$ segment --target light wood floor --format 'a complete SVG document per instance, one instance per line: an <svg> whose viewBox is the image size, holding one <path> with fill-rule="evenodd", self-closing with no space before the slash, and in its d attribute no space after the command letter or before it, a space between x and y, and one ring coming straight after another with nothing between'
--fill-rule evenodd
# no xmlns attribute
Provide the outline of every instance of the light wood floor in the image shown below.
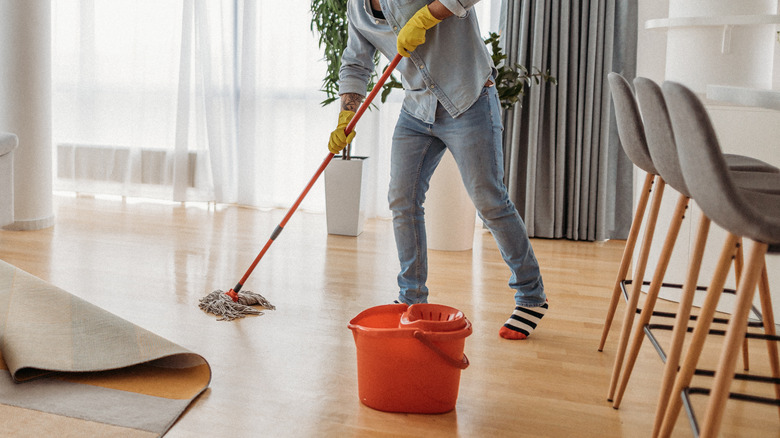
<svg viewBox="0 0 780 438"><path fill-rule="evenodd" d="M596 243L533 239L542 270L551 308L537 332L528 341L514 342L499 339L497 332L513 308L512 291L506 286L508 272L489 233L478 229L472 252L430 252L430 301L458 307L473 323L474 331L464 346L472 365L463 371L457 408L443 415L391 414L372 410L358 401L355 345L346 323L362 310L394 300L397 263L390 221L372 219L358 238L327 235L324 215L298 212L258 266L245 288L262 294L278 308L261 316L223 323L198 309L198 300L215 289L227 289L236 284L285 212L233 207L169 204L58 195L55 199L56 226L36 232L0 231L0 258L207 358L214 372L210 387L170 430L168 437L228 436L232 437L407 436L444 437L588 437L649 436L663 364L646 342L620 410L615 410L605 401L623 307L622 303L604 353L596 351L605 312L624 241ZM730 401L723 436L780 436L777 409ZM762 345L751 345L753 371L762 371ZM692 436L684 412L676 426L675 436Z"/></svg>

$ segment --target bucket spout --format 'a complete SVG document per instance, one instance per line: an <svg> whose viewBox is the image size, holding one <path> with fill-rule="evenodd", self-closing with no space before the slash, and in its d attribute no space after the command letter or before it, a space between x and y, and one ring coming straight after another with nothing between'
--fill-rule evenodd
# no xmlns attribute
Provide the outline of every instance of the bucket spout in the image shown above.
<svg viewBox="0 0 780 438"><path fill-rule="evenodd" d="M424 303L422 304L414 304L408 307L401 317L399 324L399 328L414 328L427 331L442 332L460 330L466 327L467 321L464 314L459 310L452 307L441 305Z"/></svg>

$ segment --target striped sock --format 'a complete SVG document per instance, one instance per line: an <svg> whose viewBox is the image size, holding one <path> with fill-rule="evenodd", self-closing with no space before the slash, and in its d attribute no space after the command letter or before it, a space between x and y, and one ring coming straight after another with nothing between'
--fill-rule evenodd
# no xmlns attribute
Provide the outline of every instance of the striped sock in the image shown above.
<svg viewBox="0 0 780 438"><path fill-rule="evenodd" d="M526 339L534 330L548 309L548 303L547 301L541 306L532 308L517 306L511 316L501 328L498 334L503 338L508 339L519 340Z"/></svg>

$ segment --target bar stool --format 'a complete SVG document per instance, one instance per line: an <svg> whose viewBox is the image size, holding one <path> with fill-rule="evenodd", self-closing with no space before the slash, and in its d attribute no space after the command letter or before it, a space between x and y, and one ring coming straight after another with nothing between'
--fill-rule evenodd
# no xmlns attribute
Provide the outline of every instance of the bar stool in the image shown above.
<svg viewBox="0 0 780 438"><path fill-rule="evenodd" d="M637 105L629 85L623 76L616 73L609 73L608 79L614 105L619 137L624 150L631 161L646 173L645 179L624 250L613 289L598 350L602 351L608 335L621 292L628 283L626 279L636 243L642 224L651 192L655 189L636 266L634 270L631 294L626 294L628 302L621 328L620 338L607 399L612 400L634 317L638 304L639 294L642 284L664 190L665 183L657 171L649 154L643 126Z"/></svg>
<svg viewBox="0 0 780 438"><path fill-rule="evenodd" d="M633 164L646 173L642 190L623 253L617 277L615 281L607 314L598 350L602 351L608 336L621 291L621 285L626 279L629 267L631 263L635 246L654 183L664 186L648 152L645 136L638 110L631 91L625 79L617 73L610 73L608 77L615 107L619 136L623 149ZM647 226L648 232L652 234L660 205L660 199L653 204ZM646 260L635 268L644 271L643 265ZM661 199L663 187L660 188L661 195L655 195Z"/></svg>
<svg viewBox="0 0 780 438"><path fill-rule="evenodd" d="M601 339L599 351L603 350L621 291L626 295L627 303L607 399L613 402L633 322L634 316L637 312L639 298L658 215L666 182L659 173L648 149L646 134L634 94L625 78L616 73L609 73L608 78L614 104L620 140L626 153L635 165L647 173L615 282ZM671 242L671 246L661 254L656 271L660 273L661 280L668 264L674 242L687 204L687 199L683 205L678 201L679 213L675 213L672 223L666 240ZM639 257L632 280L626 280L628 268L631 262L636 241L653 184L656 190L654 194ZM729 157L729 168L757 172L780 172L780 170L762 161L753 158L736 155ZM627 284L633 285L629 295L624 289Z"/></svg>
<svg viewBox="0 0 780 438"><path fill-rule="evenodd" d="M661 287L667 285L663 280L690 197L680 166L674 137L664 98L660 87L650 79L640 77L634 80L636 95L644 124L649 153L662 178L679 193L678 202L670 223L666 239L638 321L633 330L627 357L612 407L618 408L625 390L642 343L646 335L653 344L666 364L659 397L659 406L664 406L667 402L678 365L685 334L687 330L695 291L706 289L697 283L710 223L706 215L702 215L690 262L687 278L683 284L679 307L677 313L659 313L675 319L669 353L665 353L652 334L654 328L670 329L667 325L650 324L651 317L658 314L654 309ZM728 169L738 188L780 194L780 173L737 171ZM741 257L737 257L737 278L739 281ZM746 368L748 363L747 349L743 349L743 358ZM720 323L726 324L728 319L715 319ZM656 430L660 425L660 419L656 418ZM751 323L751 325L760 327L762 323ZM735 293L729 289L724 289L724 292Z"/></svg>
<svg viewBox="0 0 780 438"><path fill-rule="evenodd" d="M674 211L671 217L666 237L637 324L633 327L630 346L624 368L619 372L620 381L613 399L613 406L616 410L620 404L638 354L645 333L644 329L650 321L659 292L684 218L687 210L690 198L681 175L677 161L673 137L671 133L671 125L666 120L667 130L663 129L664 120L660 111L656 111L658 105L649 105L646 98L644 102L640 99L640 89L645 82L634 80L636 92L636 98L643 122L649 153L660 175L679 195ZM675 160L667 160L665 155L671 147ZM653 338L654 344L663 358L664 352ZM693 262L700 262L701 258L694 255Z"/></svg>
<svg viewBox="0 0 780 438"><path fill-rule="evenodd" d="M759 289L765 335L751 336L767 340L772 378L765 378L737 375L742 379L774 383L776 398L772 403L780 402L780 361L776 342L780 340L776 334L764 258L769 245L780 243L780 195L741 188L737 184L720 149L715 132L704 106L691 90L681 84L666 82L663 86L663 92L668 108L678 152L680 165L686 186L706 217L726 230L728 234L694 330L688 351L676 376L672 394L681 394L689 387L714 316L721 293L712 293L722 289L740 238L751 239L754 244L747 258L737 289L737 302L729 322L704 421L701 428L701 436L709 437L717 435L733 378L738 353L745 338L749 313L757 284ZM658 435L669 436L679 413L682 402L680 397L671 397L667 406L660 406L665 411Z"/></svg>

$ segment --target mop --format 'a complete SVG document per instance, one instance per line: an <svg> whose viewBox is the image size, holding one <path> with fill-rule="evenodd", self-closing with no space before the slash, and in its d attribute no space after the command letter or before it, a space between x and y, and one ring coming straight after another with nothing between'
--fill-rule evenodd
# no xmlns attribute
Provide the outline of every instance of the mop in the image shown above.
<svg viewBox="0 0 780 438"><path fill-rule="evenodd" d="M241 292L237 293L237 300L233 302L232 295L220 290L215 290L200 300L199 308L206 312L219 316L218 321L228 321L244 317L248 315L261 315L265 313L252 306L257 305L265 309L271 310L275 310L275 306L273 305L261 295L250 291Z"/></svg>
<svg viewBox="0 0 780 438"><path fill-rule="evenodd" d="M251 315L260 315L264 313L253 306L258 305L269 310L275 310L274 306L260 294L240 291L248 278L271 245L283 230L288 221L324 170L334 157L333 152L328 154L295 202L275 229L267 242L236 286L226 292L215 290L200 300L199 308L207 312L219 316L218 320L225 320L229 321ZM402 58L398 53L392 60L357 111L351 121L345 129L345 134L349 135L353 131L356 124L390 75Z"/></svg>

